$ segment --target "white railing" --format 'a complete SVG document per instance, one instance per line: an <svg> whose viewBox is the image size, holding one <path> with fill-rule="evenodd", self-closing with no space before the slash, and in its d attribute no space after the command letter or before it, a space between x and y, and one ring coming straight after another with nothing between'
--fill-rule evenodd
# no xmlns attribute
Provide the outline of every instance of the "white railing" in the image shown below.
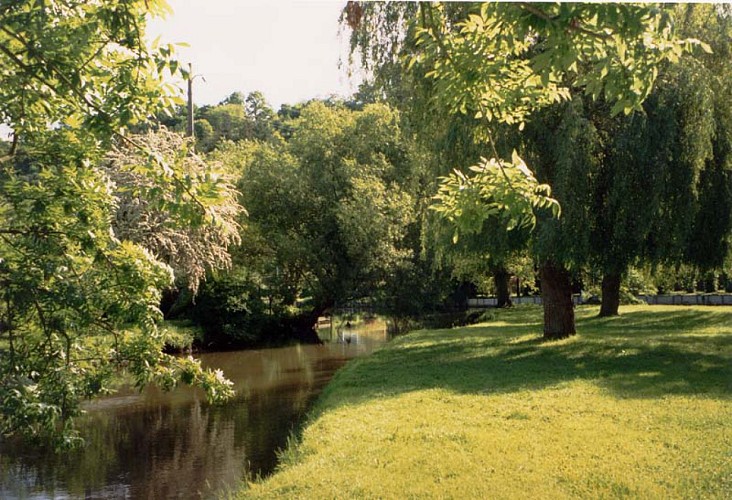
<svg viewBox="0 0 732 500"><path fill-rule="evenodd" d="M638 298L652 305L732 305L732 294L694 294L672 295L639 295Z"/></svg>
<svg viewBox="0 0 732 500"><path fill-rule="evenodd" d="M732 305L732 294L696 294L674 295L639 295L637 298L644 301L650 305ZM497 298L474 298L468 299L468 307L473 308L482 308L495 307L497 304ZM542 300L540 296L529 296L527 297L511 297L512 304L542 304ZM578 305L583 303L582 298L578 293L573 296L573 304Z"/></svg>

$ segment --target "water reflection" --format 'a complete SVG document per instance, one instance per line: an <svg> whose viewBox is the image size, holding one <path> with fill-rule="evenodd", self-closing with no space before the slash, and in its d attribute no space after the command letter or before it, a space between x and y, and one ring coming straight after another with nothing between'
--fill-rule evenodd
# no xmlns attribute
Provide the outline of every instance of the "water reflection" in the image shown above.
<svg viewBox="0 0 732 500"><path fill-rule="evenodd" d="M359 343L204 354L200 358L205 366L220 368L234 382L237 396L224 406L208 406L201 391L183 388L167 394L151 386L141 393L128 388L111 397L92 402L82 424L82 432L88 444L83 450L57 455L24 448L17 443L2 443L0 450L0 498L208 498L217 496L238 484L245 474L266 475L272 471L276 462L275 451L284 445L290 431L306 412L309 404L337 369L353 357L367 353L384 340L384 334L361 335Z"/></svg>

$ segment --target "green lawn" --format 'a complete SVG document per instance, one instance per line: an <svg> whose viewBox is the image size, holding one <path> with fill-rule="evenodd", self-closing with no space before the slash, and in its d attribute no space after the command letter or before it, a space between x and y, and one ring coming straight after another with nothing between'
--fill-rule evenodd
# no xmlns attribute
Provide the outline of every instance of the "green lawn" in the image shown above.
<svg viewBox="0 0 732 500"><path fill-rule="evenodd" d="M549 343L541 342L541 309L532 307L503 312L493 322L460 329L420 331L398 339L369 357L357 360L338 373L319 400L299 441L284 453L280 472L241 491L245 497L334 498L732 498L732 308L636 306L622 308L618 318L597 319L597 307L578 308L578 337Z"/></svg>

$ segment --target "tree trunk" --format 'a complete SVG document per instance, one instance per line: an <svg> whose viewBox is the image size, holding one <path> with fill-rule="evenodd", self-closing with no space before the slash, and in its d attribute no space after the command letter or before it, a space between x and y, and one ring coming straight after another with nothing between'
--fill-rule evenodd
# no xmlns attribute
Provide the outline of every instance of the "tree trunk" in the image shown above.
<svg viewBox="0 0 732 500"><path fill-rule="evenodd" d="M576 334L574 311L574 306L572 302L572 290L570 273L562 266L550 261L543 263L540 269L541 288L544 313L544 339L561 339Z"/></svg>
<svg viewBox="0 0 732 500"><path fill-rule="evenodd" d="M602 298L599 316L602 317L616 316L619 314L620 292L621 277L620 273L611 272L603 274L602 285Z"/></svg>
<svg viewBox="0 0 732 500"><path fill-rule="evenodd" d="M332 301L328 301L314 307L311 311L301 314L294 318L291 325L292 335L294 339L301 343L308 344L323 344L315 329L318 318L324 314L333 305Z"/></svg>
<svg viewBox="0 0 732 500"><path fill-rule="evenodd" d="M164 319L175 319L183 315L186 311L193 303L194 296L191 291L186 287L181 288L170 288L164 291L162 296L160 308L164 315Z"/></svg>
<svg viewBox="0 0 732 500"><path fill-rule="evenodd" d="M509 282L510 278L510 273L503 267L497 267L493 269L493 276L497 293L497 308L505 308L513 306L510 296Z"/></svg>

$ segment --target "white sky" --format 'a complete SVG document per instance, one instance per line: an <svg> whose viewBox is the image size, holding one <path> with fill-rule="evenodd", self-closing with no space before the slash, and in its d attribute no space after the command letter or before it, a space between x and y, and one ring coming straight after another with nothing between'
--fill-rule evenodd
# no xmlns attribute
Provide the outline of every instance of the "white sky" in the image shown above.
<svg viewBox="0 0 732 500"><path fill-rule="evenodd" d="M161 41L168 43L187 42L191 47L179 47L177 58L183 63L192 62L194 74L201 74L206 80L196 79L194 85L194 101L197 105L216 104L234 91L249 92L259 89L276 111L282 103L292 104L315 97L326 97L331 94L350 95L357 89L358 80L347 76L347 33L339 34L339 15L345 1L301 0L167 0L175 13L165 19L153 19L148 26L148 33L151 41L160 34ZM338 67L339 56L344 60L343 68Z"/></svg>

